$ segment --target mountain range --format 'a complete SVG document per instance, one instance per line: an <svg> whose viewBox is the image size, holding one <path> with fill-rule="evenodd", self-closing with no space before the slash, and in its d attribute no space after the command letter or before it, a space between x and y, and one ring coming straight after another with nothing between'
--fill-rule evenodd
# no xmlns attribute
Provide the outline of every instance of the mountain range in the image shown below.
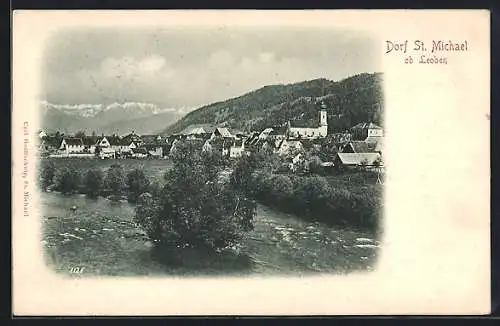
<svg viewBox="0 0 500 326"><path fill-rule="evenodd" d="M318 103L322 102L326 105L329 133L342 132L360 122L373 122L382 126L383 108L383 75L379 73L362 73L337 82L326 79L319 79L284 85L276 85L266 86L238 97L207 105L191 112L165 129L160 131L160 134L170 135L179 132L193 124L210 124L244 131L261 130L267 127L285 125L289 120L294 126L316 125L319 118Z"/></svg>
<svg viewBox="0 0 500 326"><path fill-rule="evenodd" d="M143 134L165 128L179 119L186 113L185 109L160 108L153 104L136 102L114 103L108 105L96 104L97 105L89 104L65 105L55 104L44 101L40 103L40 110L42 114L42 128L51 131L59 131L70 134L80 131L85 131L88 135L92 132L110 134L115 133L120 135L130 133L133 129L136 133Z"/></svg>
<svg viewBox="0 0 500 326"><path fill-rule="evenodd" d="M195 110L189 109L160 108L154 104L130 102L126 103L115 103L107 105L97 104L59 105L46 102L41 102L42 128L46 130L60 131L66 133L73 133L80 131L122 135L134 131L139 134L156 134L169 135L179 132L193 124L209 124L244 131L260 130L272 126L282 126L289 121L295 126L313 124L318 121L318 102L325 103L327 112L329 133L341 132L360 122L373 122L379 125L383 125L383 75L379 73L363 73L338 81L332 81L324 78L290 84L266 86L234 98L204 106Z"/></svg>

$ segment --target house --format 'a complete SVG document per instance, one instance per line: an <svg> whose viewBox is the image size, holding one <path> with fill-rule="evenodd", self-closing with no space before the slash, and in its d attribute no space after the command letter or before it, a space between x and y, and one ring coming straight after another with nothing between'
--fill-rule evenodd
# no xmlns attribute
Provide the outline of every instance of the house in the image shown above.
<svg viewBox="0 0 500 326"><path fill-rule="evenodd" d="M148 157L148 152L146 148L143 147L140 147L132 149L131 154L132 157L137 158L144 158Z"/></svg>
<svg viewBox="0 0 500 326"><path fill-rule="evenodd" d="M104 155L107 157L110 157L110 152L119 153L123 150L121 149L126 147L126 146L122 144L122 142L121 138L116 135L109 136L105 136L103 135L99 137L97 137L96 146L95 152L99 152L100 157L101 156ZM113 158L117 156L113 154ZM102 152L104 153L101 155L101 151ZM104 152L102 150L106 149Z"/></svg>
<svg viewBox="0 0 500 326"><path fill-rule="evenodd" d="M95 153L95 151L98 137L94 136L83 136L82 139L84 146L84 152L93 153L91 154Z"/></svg>
<svg viewBox="0 0 500 326"><path fill-rule="evenodd" d="M98 147L100 148L98 155L101 159L108 158L116 158L116 152L113 148L109 147L101 147L103 148Z"/></svg>
<svg viewBox="0 0 500 326"><path fill-rule="evenodd" d="M188 139L196 139L199 135L203 134L207 134L212 135L214 132L216 128L209 124L192 124L177 134L187 136Z"/></svg>
<svg viewBox="0 0 500 326"><path fill-rule="evenodd" d="M334 166L340 171L343 171L356 168L365 167L369 168L371 167L376 168L382 165L381 159L381 155L378 153L337 153L333 162Z"/></svg>
<svg viewBox="0 0 500 326"><path fill-rule="evenodd" d="M273 128L268 128L264 129L259 135L258 138L261 140L266 140L269 136L269 135L273 130Z"/></svg>
<svg viewBox="0 0 500 326"><path fill-rule="evenodd" d="M128 138L123 138L121 141L121 152L128 153L132 153L133 149L134 149L140 146L141 142L140 141L136 141L132 139Z"/></svg>
<svg viewBox="0 0 500 326"><path fill-rule="evenodd" d="M153 157L163 157L163 150L167 142L163 142L163 138L159 135L144 135L140 137L142 141L140 145L141 148L145 148L149 155Z"/></svg>
<svg viewBox="0 0 500 326"><path fill-rule="evenodd" d="M258 149L260 138L260 133L258 132L252 132L244 141L244 145L247 150L253 150Z"/></svg>
<svg viewBox="0 0 500 326"><path fill-rule="evenodd" d="M267 138L274 140L281 140L287 138L288 127L286 126L282 126L278 127L273 127L271 132L269 133Z"/></svg>
<svg viewBox="0 0 500 326"><path fill-rule="evenodd" d="M232 129L234 130L229 130L232 135L236 138L239 139L243 139L248 137L248 134L244 132L239 130L236 130Z"/></svg>
<svg viewBox="0 0 500 326"><path fill-rule="evenodd" d="M228 129L228 128L217 127L214 131L211 136L211 139L221 137L226 138L230 138L234 137Z"/></svg>
<svg viewBox="0 0 500 326"><path fill-rule="evenodd" d="M96 144L97 147L102 148L106 148L110 147L110 144L106 136L102 135L103 136L98 137Z"/></svg>
<svg viewBox="0 0 500 326"><path fill-rule="evenodd" d="M274 141L270 140L262 140L260 138L257 145L261 148L258 148L258 149L266 152L267 151L275 153L279 151L278 150L280 146L283 141L277 141L279 140Z"/></svg>
<svg viewBox="0 0 500 326"><path fill-rule="evenodd" d="M163 139L161 136L162 135L143 135L139 137L141 142L146 144L161 143Z"/></svg>
<svg viewBox="0 0 500 326"><path fill-rule="evenodd" d="M290 137L297 138L313 139L326 137L328 133L328 127L326 105L322 102L319 112L319 121L310 125L308 124L300 126L296 125L292 125L290 121L288 123L288 134Z"/></svg>
<svg viewBox="0 0 500 326"><path fill-rule="evenodd" d="M121 150L127 152L131 152L132 149L135 148L139 147L142 142L142 140L140 136L135 133L135 131L132 131L131 133L121 138Z"/></svg>
<svg viewBox="0 0 500 326"><path fill-rule="evenodd" d="M245 151L245 143L244 141L240 139L236 139L231 145L229 152L230 159L231 158L238 158L242 156Z"/></svg>
<svg viewBox="0 0 500 326"><path fill-rule="evenodd" d="M300 141L296 140L292 140L282 139L284 140L279 140L275 141L275 152L281 155L295 154L300 151L302 150L302 145Z"/></svg>
<svg viewBox="0 0 500 326"><path fill-rule="evenodd" d="M293 152L300 151L303 149L303 146L301 141L297 140L288 140L287 143L288 143L289 151Z"/></svg>
<svg viewBox="0 0 500 326"><path fill-rule="evenodd" d="M75 153L81 153L83 152L85 147L83 142L81 138L65 137L62 141L59 148L58 149L68 155Z"/></svg>
<svg viewBox="0 0 500 326"><path fill-rule="evenodd" d="M343 132L345 133L336 133L329 135L328 136L328 140L331 142L336 143L334 144L346 143L352 140L352 134L347 132Z"/></svg>
<svg viewBox="0 0 500 326"><path fill-rule="evenodd" d="M214 152L218 152L223 156L228 156L230 153L230 149L233 143L234 143L234 139L229 137L227 138L221 138L209 139L204 142L202 149L202 151L208 152L209 151Z"/></svg>
<svg viewBox="0 0 500 326"><path fill-rule="evenodd" d="M63 138L60 136L46 136L41 139L39 139L39 141L38 150L41 155L52 154L56 152L60 147Z"/></svg>
<svg viewBox="0 0 500 326"><path fill-rule="evenodd" d="M163 146L160 144L144 144L139 147L145 149L150 156L159 158L163 157Z"/></svg>
<svg viewBox="0 0 500 326"><path fill-rule="evenodd" d="M363 141L350 141L342 146L340 150L340 152L345 153L372 153L376 152L377 143L371 143Z"/></svg>
<svg viewBox="0 0 500 326"><path fill-rule="evenodd" d="M116 135L114 135L106 137L109 143L109 147L115 151L116 152L121 152L122 148L122 142L120 137Z"/></svg>
<svg viewBox="0 0 500 326"><path fill-rule="evenodd" d="M370 137L382 137L383 135L383 129L379 126L371 122L370 123L362 122L363 123L359 123L351 128L352 138L354 140L365 140Z"/></svg>

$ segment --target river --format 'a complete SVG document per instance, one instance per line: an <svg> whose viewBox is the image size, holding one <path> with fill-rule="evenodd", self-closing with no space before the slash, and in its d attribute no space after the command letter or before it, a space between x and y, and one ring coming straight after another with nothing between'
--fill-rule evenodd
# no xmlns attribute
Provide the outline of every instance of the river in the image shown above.
<svg viewBox="0 0 500 326"><path fill-rule="evenodd" d="M173 266L152 256L152 246L141 230L132 223L135 207L125 202L112 202L104 198L90 199L82 195L65 196L55 193L41 193L41 211L43 215L43 237L41 241L44 247L48 264L58 272L67 272L75 268L85 275L153 275L176 274L199 274L200 260L196 257L185 257L180 265ZM306 221L292 215L276 211L259 204L254 223L254 230L250 232L244 242L242 253L245 260L225 260L204 269L205 272L228 272L233 269L239 273L260 274L288 274L333 273L340 274L363 270L373 270L380 244L371 234L358 231L334 228L318 223Z"/></svg>

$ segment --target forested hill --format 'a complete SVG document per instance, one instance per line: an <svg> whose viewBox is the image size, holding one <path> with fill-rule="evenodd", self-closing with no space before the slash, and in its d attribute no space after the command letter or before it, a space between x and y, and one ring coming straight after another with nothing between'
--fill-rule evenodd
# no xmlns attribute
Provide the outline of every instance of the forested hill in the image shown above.
<svg viewBox="0 0 500 326"><path fill-rule="evenodd" d="M381 125L383 114L383 89L381 73L364 73L336 82L325 79L319 79L292 84L267 86L235 98L205 106L191 112L180 120L161 132L168 135L179 132L192 124L198 124L207 123L219 126L225 126L243 131L260 130L270 126L284 125L289 119L293 124L302 125L316 122L318 118L318 101L323 100L327 107L328 115L329 133L343 131L360 122L369 121Z"/></svg>

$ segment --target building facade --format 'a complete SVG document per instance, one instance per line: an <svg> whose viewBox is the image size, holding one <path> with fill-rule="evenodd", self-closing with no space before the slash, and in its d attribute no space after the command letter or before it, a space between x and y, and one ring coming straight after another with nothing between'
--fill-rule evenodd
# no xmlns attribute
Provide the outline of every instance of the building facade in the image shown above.
<svg viewBox="0 0 500 326"><path fill-rule="evenodd" d="M323 103L319 112L319 120L317 126L307 127L294 127L289 123L288 133L289 137L297 138L310 139L323 138L327 136L328 132L328 128L327 113L325 104Z"/></svg>

